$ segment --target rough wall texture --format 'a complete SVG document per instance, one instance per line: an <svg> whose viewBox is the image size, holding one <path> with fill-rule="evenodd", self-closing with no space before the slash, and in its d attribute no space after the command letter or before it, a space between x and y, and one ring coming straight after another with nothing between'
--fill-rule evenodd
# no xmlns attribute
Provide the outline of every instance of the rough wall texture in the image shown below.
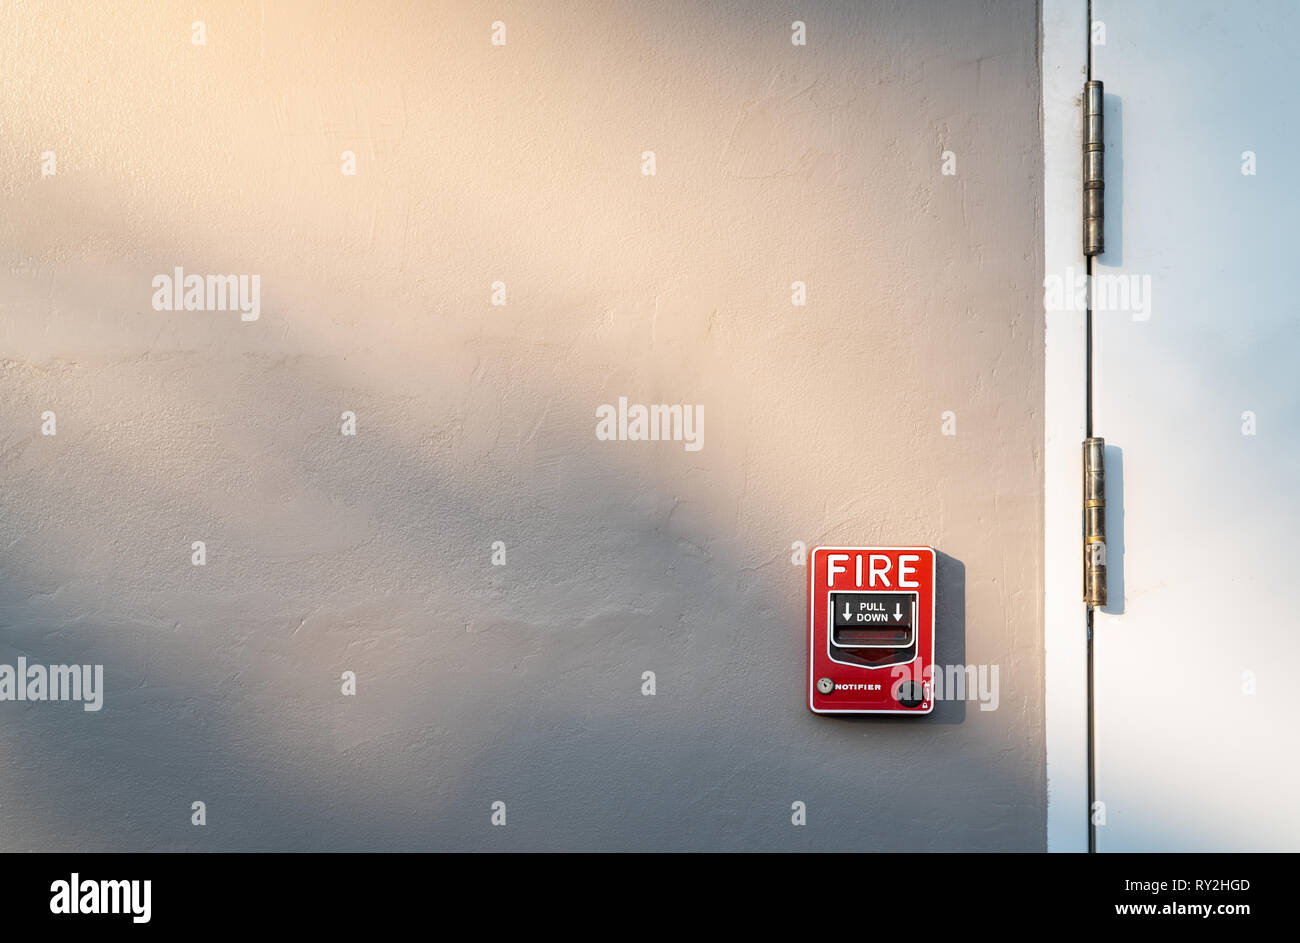
<svg viewBox="0 0 1300 943"><path fill-rule="evenodd" d="M104 707L0 701L0 846L6 849L1043 849L1045 822L1041 622L1041 236L1036 5L1031 0L871 3L377 3L84 4L62 0L0 8L0 173L0 662L103 663ZM795 543L931 543L941 551L938 662L999 665L999 709L945 702L927 719L836 720L805 709L805 569L790 562ZM704 406L703 444L597 440L595 409L619 399ZM258 273L262 313L154 310L154 275ZM507 826L489 824L493 801L507 803ZM793 19L807 23L807 46L791 45ZM807 803L807 826L791 825L792 802ZM191 825L193 801L206 802L207 825ZM807 306L792 305L792 282L806 282ZM341 435L343 411L356 413L357 435ZM356 696L341 694L342 672L356 672ZM190 562L195 540L206 541L206 566ZM491 44L493 21L506 23L506 45Z"/></svg>

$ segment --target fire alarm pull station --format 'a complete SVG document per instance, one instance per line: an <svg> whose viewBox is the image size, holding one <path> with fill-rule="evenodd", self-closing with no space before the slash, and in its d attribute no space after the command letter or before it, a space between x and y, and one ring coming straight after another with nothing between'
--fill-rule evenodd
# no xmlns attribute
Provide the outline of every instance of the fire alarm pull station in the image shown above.
<svg viewBox="0 0 1300 943"><path fill-rule="evenodd" d="M814 713L882 714L927 714L933 709L931 671L934 661L936 554L932 547L817 547L812 551L810 567L809 628L809 707Z"/></svg>

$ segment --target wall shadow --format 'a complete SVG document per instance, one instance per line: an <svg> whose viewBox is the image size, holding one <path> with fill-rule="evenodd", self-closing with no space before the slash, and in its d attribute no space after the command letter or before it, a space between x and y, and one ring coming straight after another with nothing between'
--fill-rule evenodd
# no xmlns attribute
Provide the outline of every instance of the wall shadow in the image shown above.
<svg viewBox="0 0 1300 943"><path fill-rule="evenodd" d="M1099 258L1105 265L1119 267L1123 265L1124 232L1123 221L1124 196L1123 103L1121 96L1106 92L1103 97L1105 148L1105 200L1104 207L1105 217L1104 228L1105 250Z"/></svg>
<svg viewBox="0 0 1300 943"><path fill-rule="evenodd" d="M1105 448L1106 506L1105 516L1106 536L1106 550L1107 604L1101 608L1102 613L1123 614L1125 610L1125 587L1124 568L1125 546L1124 469L1124 452L1120 447L1107 444Z"/></svg>

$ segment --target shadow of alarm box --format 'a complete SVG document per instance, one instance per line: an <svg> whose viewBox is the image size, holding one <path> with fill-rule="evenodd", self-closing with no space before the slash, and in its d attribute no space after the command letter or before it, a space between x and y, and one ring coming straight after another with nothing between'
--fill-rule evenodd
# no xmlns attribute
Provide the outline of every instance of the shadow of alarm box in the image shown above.
<svg viewBox="0 0 1300 943"><path fill-rule="evenodd" d="M808 636L809 644L808 706L815 713L876 714L928 714L933 708L931 673L934 662L936 551L928 546L905 547L817 547L812 550L809 568Z"/></svg>

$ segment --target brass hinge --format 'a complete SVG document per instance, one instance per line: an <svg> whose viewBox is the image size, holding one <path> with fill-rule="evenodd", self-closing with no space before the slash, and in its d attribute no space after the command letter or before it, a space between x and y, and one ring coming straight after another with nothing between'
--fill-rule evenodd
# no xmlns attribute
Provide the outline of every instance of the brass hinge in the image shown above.
<svg viewBox="0 0 1300 943"><path fill-rule="evenodd" d="M1105 606L1107 601L1106 561L1104 438L1090 437L1083 442L1084 589L1084 603L1093 608Z"/></svg>
<svg viewBox="0 0 1300 943"><path fill-rule="evenodd" d="M1103 85L1102 81L1087 81L1084 87L1083 192L1083 250L1085 256L1095 256L1104 253L1104 152Z"/></svg>

